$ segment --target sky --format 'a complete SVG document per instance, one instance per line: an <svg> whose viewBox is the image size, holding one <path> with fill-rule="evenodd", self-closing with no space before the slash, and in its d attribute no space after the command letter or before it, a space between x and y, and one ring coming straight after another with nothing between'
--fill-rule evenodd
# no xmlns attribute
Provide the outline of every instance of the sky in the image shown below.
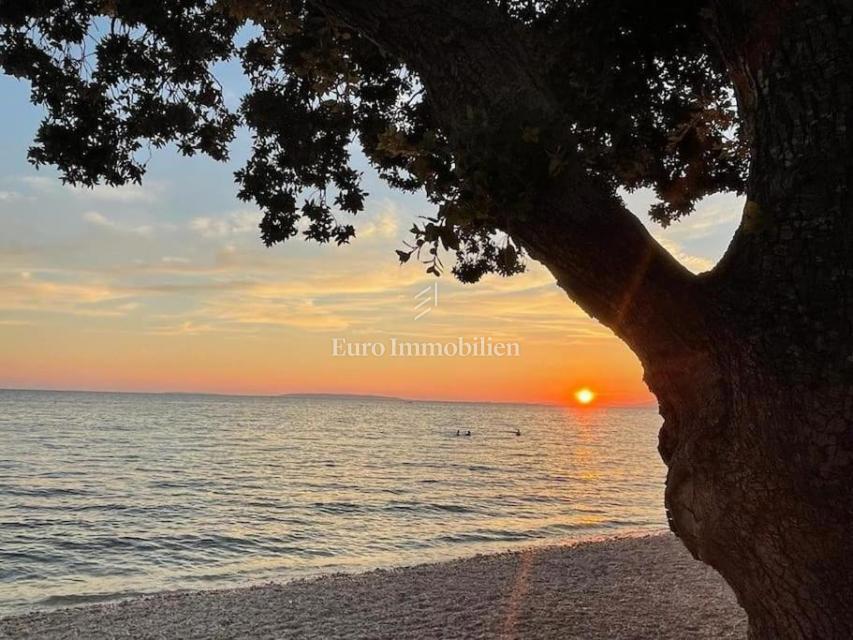
<svg viewBox="0 0 853 640"><path fill-rule="evenodd" d="M244 134L233 144L231 162L222 165L205 158L182 158L169 148L153 154L143 186L85 189L63 186L52 168L33 169L25 156L40 118L40 110L30 104L27 84L0 75L0 344L0 388L17 388L253 394L306 393L357 393L444 400L567 403L581 386L594 390L601 405L627 405L653 403L636 357L620 341L571 302L543 267L531 262L527 273L507 279L491 275L476 285L462 285L446 275L437 281L414 262L400 266L395 255L416 218L435 213L423 196L390 191L360 159L369 196L365 211L354 219L358 236L349 247L321 246L296 239L267 250L258 237L259 210L236 199L232 173L247 158L248 140ZM706 199L692 216L664 231L644 215L653 197L641 192L626 195L626 203L680 261L696 273L710 268L723 253L738 222L743 204L727 193ZM392 357L391 340L441 344L476 338L518 344L518 357ZM336 344L385 344L385 356L352 357L333 354ZM236 101L242 82L230 68L220 74L231 101Z"/></svg>

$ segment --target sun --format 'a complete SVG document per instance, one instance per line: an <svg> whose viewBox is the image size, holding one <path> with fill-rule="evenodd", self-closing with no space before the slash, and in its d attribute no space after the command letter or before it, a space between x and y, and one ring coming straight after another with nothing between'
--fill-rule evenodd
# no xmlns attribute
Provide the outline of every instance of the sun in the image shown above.
<svg viewBox="0 0 853 640"><path fill-rule="evenodd" d="M582 405L588 405L593 402L596 397L596 395L593 391L586 387L576 390L574 396L578 403Z"/></svg>

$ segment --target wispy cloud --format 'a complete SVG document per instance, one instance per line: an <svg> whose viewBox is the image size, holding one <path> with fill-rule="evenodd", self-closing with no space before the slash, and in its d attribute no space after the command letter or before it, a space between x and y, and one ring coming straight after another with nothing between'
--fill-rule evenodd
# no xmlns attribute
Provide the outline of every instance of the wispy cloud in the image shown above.
<svg viewBox="0 0 853 640"><path fill-rule="evenodd" d="M120 224L113 220L96 211L88 211L83 214L83 219L90 224L119 233L125 233L148 237L153 235L154 228L150 225L129 226Z"/></svg>
<svg viewBox="0 0 853 640"><path fill-rule="evenodd" d="M399 223L400 217L394 204L386 201L378 212L368 217L365 223L357 226L357 236L360 238L372 238L389 239L396 238L399 234Z"/></svg>
<svg viewBox="0 0 853 640"><path fill-rule="evenodd" d="M699 273L707 271L713 268L715 263L709 259L690 254L683 250L680 244L670 239L658 237L657 239L664 248L682 264L694 273Z"/></svg>
<svg viewBox="0 0 853 640"><path fill-rule="evenodd" d="M130 301L131 293L114 288L103 282L90 281L86 282L75 281L49 280L27 271L0 273L0 309L7 311L35 311L90 316L122 316L138 307L138 303Z"/></svg>
<svg viewBox="0 0 853 640"><path fill-rule="evenodd" d="M67 187L78 197L89 199L100 202L117 203L153 203L160 199L165 189L163 183L147 182L143 185L130 184L119 187L112 187L104 185L97 185L92 188L78 187Z"/></svg>
<svg viewBox="0 0 853 640"><path fill-rule="evenodd" d="M43 176L24 176L17 179L34 191L47 194L52 193L66 193L84 201L119 204L152 204L160 200L166 190L166 183L150 180L141 185L131 184L120 186L96 185L92 187L75 186L62 183L58 178Z"/></svg>
<svg viewBox="0 0 853 640"><path fill-rule="evenodd" d="M258 226L262 217L260 213L255 211L241 210L221 216L200 216L192 219L188 226L190 230L206 238L225 238L233 235L246 234L251 232L258 233Z"/></svg>

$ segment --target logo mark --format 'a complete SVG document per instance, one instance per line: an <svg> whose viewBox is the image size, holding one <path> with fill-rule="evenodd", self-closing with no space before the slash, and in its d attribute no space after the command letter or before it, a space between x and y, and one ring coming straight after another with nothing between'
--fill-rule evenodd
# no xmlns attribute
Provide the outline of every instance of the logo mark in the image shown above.
<svg viewBox="0 0 853 640"><path fill-rule="evenodd" d="M425 316L438 306L439 301L438 290L438 283L437 281L422 290L413 297L418 301L414 309L416 313L414 320L418 320Z"/></svg>

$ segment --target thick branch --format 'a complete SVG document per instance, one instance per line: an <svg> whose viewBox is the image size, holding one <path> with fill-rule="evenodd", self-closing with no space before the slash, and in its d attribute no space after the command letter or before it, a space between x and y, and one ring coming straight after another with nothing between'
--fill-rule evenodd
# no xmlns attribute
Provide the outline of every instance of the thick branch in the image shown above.
<svg viewBox="0 0 853 640"><path fill-rule="evenodd" d="M778 359L777 371L809 370L809 382L823 378L836 380L838 370L852 371L847 359L853 349L853 337L848 318L853 298L853 203L850 186L853 173L853 6L850 0L751 1L743 0L716 0L710 2L709 31L726 63L737 93L742 120L749 133L752 161L743 220L727 253L713 273L713 280L723 295L749 319L742 323L744 330L757 332L756 342L766 343L766 356ZM797 352L773 353L779 341L798 345ZM825 327L847 327L828 336ZM810 361L811 368L800 365L799 359Z"/></svg>
<svg viewBox="0 0 853 640"><path fill-rule="evenodd" d="M701 282L675 260L625 207L618 197L595 185L594 180L585 175L583 180L567 176L550 192L543 195L541 206L544 213L511 232L522 241L532 256L545 264L554 274L561 287L589 313L611 329L642 355L653 357L695 346L701 317L691 318L690 305L699 315Z"/></svg>
<svg viewBox="0 0 853 640"><path fill-rule="evenodd" d="M721 270L737 271L752 283L774 276L773 254L794 256L801 266L808 257L802 249L811 244L808 253L834 265L850 263L851 255L836 241L853 233L849 221L849 202L837 196L853 168L853 49L849 46L853 31L853 4L848 0L757 1L735 0L715 0L709 3L708 31L725 62L737 94L742 123L749 135L752 164L746 192L751 204ZM780 249L780 234L796 240L798 251Z"/></svg>
<svg viewBox="0 0 853 640"><path fill-rule="evenodd" d="M552 271L563 288L583 308L613 330L644 358L670 358L696 347L687 336L696 336L701 317L684 318L684 297L696 298L697 280L678 263L650 235L606 185L590 175L569 150L565 168L533 205L535 217L500 225ZM548 89L540 56L525 26L512 21L490 3L447 0L313 0L315 5L395 55L417 73L429 93L436 117L450 140L463 147L465 113L473 108L483 111L493 121L562 122L559 104Z"/></svg>
<svg viewBox="0 0 853 640"><path fill-rule="evenodd" d="M548 108L538 55L525 27L512 21L491 4L479 1L431 0L310 0L315 6L373 41L381 48L397 57L417 73L437 111L436 115L451 137L471 107L486 107L494 114L517 109L522 103L530 110Z"/></svg>

